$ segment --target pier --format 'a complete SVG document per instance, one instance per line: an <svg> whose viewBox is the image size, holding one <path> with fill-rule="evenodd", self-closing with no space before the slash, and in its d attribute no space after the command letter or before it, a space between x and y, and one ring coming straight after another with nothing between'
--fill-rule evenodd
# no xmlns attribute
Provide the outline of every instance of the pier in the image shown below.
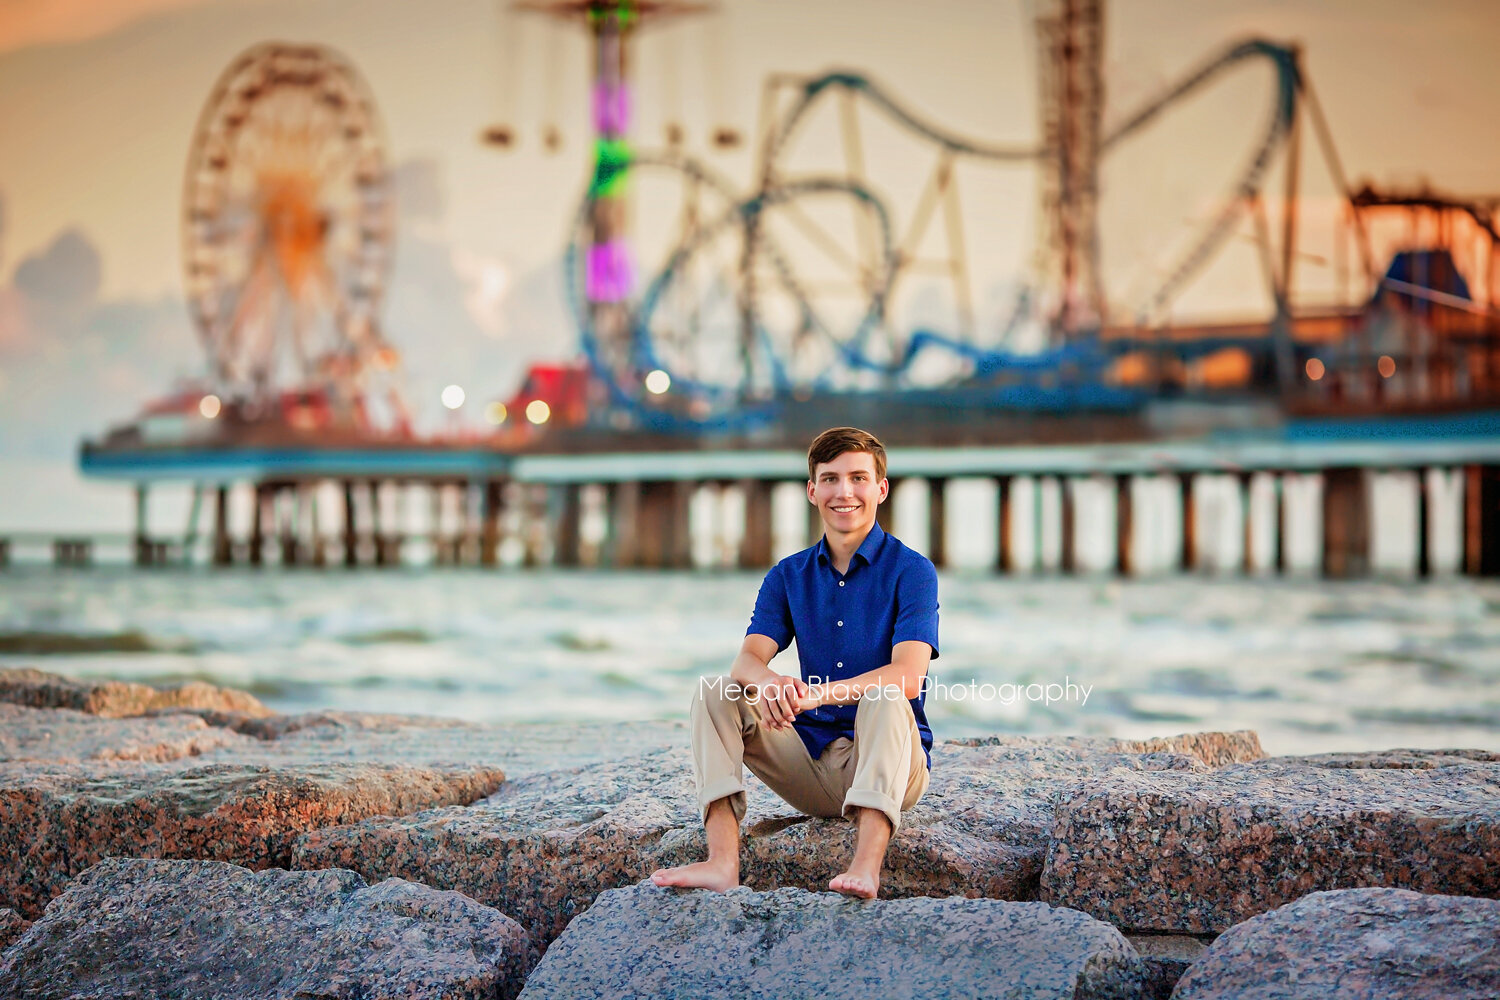
<svg viewBox="0 0 1500 1000"><path fill-rule="evenodd" d="M1035 446L893 447L890 454L891 495L880 511L881 523L946 569L991 572L1144 575L1169 572L1284 573L1337 577L1500 573L1500 411L1401 418L1290 421L1275 429L1150 442ZM135 490L136 532L123 541L130 561L139 566L454 567L761 568L817 539L820 525L805 497L805 455L789 448L731 448L571 454L507 453L479 446L441 449L85 450L81 461L87 475L130 481ZM0 541L0 563L48 553L57 565L89 565L103 539L11 537ZM151 489L172 482L193 489L188 522L178 537L158 538L147 529Z"/></svg>

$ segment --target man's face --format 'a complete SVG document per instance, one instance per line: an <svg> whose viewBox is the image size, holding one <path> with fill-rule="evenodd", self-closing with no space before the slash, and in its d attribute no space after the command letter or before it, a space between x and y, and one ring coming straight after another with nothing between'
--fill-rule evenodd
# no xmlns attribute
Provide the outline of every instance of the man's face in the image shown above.
<svg viewBox="0 0 1500 1000"><path fill-rule="evenodd" d="M844 533L868 531L876 519L877 507L888 495L888 481L876 477L874 457L870 453L851 451L837 456L833 461L819 464L808 487L808 498L818 509L828 532Z"/></svg>

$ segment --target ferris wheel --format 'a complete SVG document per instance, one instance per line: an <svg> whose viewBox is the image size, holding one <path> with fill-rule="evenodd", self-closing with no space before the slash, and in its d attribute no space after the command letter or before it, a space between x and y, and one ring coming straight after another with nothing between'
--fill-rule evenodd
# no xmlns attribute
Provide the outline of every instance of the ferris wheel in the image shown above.
<svg viewBox="0 0 1500 1000"><path fill-rule="evenodd" d="M186 170L182 238L188 300L218 391L256 404L283 390L319 388L354 400L370 372L394 369L397 355L382 339L376 321L391 258L392 208L382 130L369 89L352 66L335 52L319 47L267 42L243 52L220 77L199 118Z"/></svg>

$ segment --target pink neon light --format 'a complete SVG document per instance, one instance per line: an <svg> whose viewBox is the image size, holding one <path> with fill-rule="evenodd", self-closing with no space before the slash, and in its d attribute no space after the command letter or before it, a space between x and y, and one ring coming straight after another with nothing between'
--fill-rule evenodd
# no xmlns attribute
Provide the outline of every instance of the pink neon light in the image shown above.
<svg viewBox="0 0 1500 1000"><path fill-rule="evenodd" d="M589 247L586 262L586 291L589 301L597 303L610 303L624 301L629 297L633 284L633 270L626 244L619 239Z"/></svg>
<svg viewBox="0 0 1500 1000"><path fill-rule="evenodd" d="M596 83L593 95L594 122L596 130L599 134L610 137L622 136L627 131L629 119L629 102L628 91L625 85L612 86L609 82L601 81Z"/></svg>

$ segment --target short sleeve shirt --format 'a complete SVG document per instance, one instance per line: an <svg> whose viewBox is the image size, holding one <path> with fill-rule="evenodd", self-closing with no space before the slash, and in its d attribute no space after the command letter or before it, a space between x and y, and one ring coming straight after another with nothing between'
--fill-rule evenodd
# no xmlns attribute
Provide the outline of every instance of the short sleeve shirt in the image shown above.
<svg viewBox="0 0 1500 1000"><path fill-rule="evenodd" d="M929 643L933 660L939 656L937 574L931 561L884 531L877 522L853 555L846 574L837 573L824 540L779 562L764 577L747 633L770 637L781 651L796 638L802 679L810 684L848 679L889 664L895 644L912 639ZM798 714L793 724L814 760L837 738L853 736L857 704L824 706ZM933 737L925 715L925 690L910 701L929 763Z"/></svg>

